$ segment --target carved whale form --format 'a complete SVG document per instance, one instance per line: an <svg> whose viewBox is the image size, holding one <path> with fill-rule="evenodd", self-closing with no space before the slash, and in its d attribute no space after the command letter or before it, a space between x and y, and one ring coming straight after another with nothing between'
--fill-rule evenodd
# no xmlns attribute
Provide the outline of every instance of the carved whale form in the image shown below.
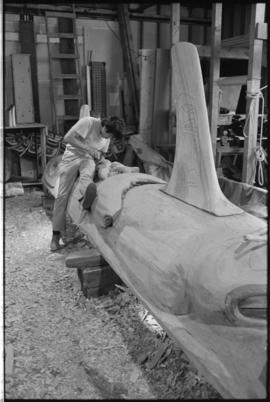
<svg viewBox="0 0 270 402"><path fill-rule="evenodd" d="M211 384L226 398L265 398L266 332L266 282L267 278L266 247L266 222L244 211L227 200L220 189L215 171L198 55L195 46L189 43L180 42L172 48L173 81L176 89L177 133L176 153L172 175L168 183L151 176L140 173L127 173L111 177L98 184L97 197L92 206L91 213L83 210L78 200L75 186L68 205L68 214L100 252L115 271L147 307L174 340L178 342L191 360ZM105 227L103 218L108 215L112 216L113 226Z"/></svg>
<svg viewBox="0 0 270 402"><path fill-rule="evenodd" d="M190 43L182 43L173 47L171 53L173 68L173 83L175 91L175 109L177 113L177 126L180 134L176 136L176 151L174 164L172 174L169 182L166 188L166 193L190 204L210 212L218 216L234 215L243 212L226 199L219 186L216 174L213 156L206 104L204 97L204 93L203 82L201 78L200 62L196 47Z"/></svg>

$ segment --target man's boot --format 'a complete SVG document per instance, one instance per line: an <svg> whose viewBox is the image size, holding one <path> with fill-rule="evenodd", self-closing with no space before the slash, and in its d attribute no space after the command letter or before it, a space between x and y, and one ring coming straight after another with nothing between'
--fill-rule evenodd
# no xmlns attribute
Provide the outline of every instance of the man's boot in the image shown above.
<svg viewBox="0 0 270 402"><path fill-rule="evenodd" d="M50 245L50 249L51 251L55 251L61 248L61 245L59 243L61 237L60 233L53 233L52 239Z"/></svg>
<svg viewBox="0 0 270 402"><path fill-rule="evenodd" d="M85 192L82 203L83 208L87 210L91 210L91 206L93 202L96 197L97 193L97 187L95 183L91 182L88 186Z"/></svg>

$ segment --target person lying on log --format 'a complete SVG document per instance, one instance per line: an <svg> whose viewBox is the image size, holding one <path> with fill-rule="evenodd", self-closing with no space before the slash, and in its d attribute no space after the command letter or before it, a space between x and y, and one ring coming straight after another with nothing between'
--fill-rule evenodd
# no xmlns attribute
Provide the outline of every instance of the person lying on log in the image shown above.
<svg viewBox="0 0 270 402"><path fill-rule="evenodd" d="M125 126L124 120L116 116L105 118L95 118L90 116L86 116L78 120L70 129L63 138L63 142L67 144L62 160L59 167L60 171L60 179L57 197L55 199L52 222L52 227L53 231L50 246L51 251L57 251L60 247L59 242L65 230L65 224L66 208L71 191L79 173L78 190L79 196L78 200L81 201L84 209L90 209L92 202L96 195L96 186L93 181L97 162L101 161L108 149L111 137L117 140L122 137Z"/></svg>

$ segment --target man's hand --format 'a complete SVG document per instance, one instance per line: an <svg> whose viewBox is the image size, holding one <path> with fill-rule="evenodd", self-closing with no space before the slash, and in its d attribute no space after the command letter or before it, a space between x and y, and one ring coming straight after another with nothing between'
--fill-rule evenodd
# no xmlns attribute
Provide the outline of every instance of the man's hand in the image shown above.
<svg viewBox="0 0 270 402"><path fill-rule="evenodd" d="M101 151L99 151L93 148L92 148L88 151L91 157L92 156L95 160L99 161L102 155Z"/></svg>

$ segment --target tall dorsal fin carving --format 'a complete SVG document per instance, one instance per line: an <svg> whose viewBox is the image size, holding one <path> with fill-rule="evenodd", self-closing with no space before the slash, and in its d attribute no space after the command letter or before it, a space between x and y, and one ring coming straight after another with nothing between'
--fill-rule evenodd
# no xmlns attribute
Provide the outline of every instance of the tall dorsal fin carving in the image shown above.
<svg viewBox="0 0 270 402"><path fill-rule="evenodd" d="M187 203L209 212L218 216L223 216L243 213L243 210L234 205L225 197L220 188L217 177L212 149L210 132L200 62L196 47L192 43L180 42L172 47L171 55L172 59L173 83L175 91L175 106L177 114L177 127L175 159L172 174L168 184L164 190L167 194L171 195Z"/></svg>

